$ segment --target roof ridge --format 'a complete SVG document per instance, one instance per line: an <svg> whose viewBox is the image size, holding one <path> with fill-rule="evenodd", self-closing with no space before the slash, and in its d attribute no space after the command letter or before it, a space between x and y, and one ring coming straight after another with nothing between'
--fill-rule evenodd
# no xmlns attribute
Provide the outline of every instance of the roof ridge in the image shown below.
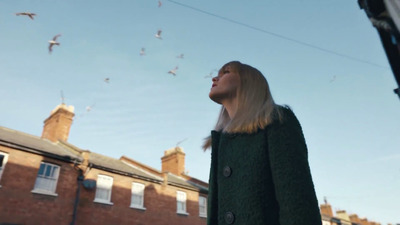
<svg viewBox="0 0 400 225"><path fill-rule="evenodd" d="M155 175L145 170L134 165L128 163L128 162L122 160L118 160L125 164L136 169L140 170L140 171L153 177L158 179L163 180L163 178Z"/></svg>

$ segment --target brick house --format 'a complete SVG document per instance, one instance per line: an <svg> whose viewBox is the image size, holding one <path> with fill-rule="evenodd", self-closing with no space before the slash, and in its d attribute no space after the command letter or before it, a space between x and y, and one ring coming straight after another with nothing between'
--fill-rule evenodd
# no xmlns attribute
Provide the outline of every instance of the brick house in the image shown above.
<svg viewBox="0 0 400 225"><path fill-rule="evenodd" d="M176 147L165 151L162 160L162 171L147 166L125 156L116 159L76 147L67 141L74 114L73 107L62 104L54 109L45 121L42 136L38 137L0 126L0 224L50 225L85 224L122 225L126 224L135 225L162 225L166 224L183 225L199 225L206 224L206 220L208 184L204 182L184 174L185 154L182 148Z"/></svg>
<svg viewBox="0 0 400 225"><path fill-rule="evenodd" d="M357 214L350 214L349 216L345 210L336 210L336 215L333 214L333 211L331 205L326 201L328 200L324 199L324 204L320 204L320 209L322 220L322 224L325 225L379 225L381 224L373 221L368 221L368 218L364 218L360 219Z"/></svg>

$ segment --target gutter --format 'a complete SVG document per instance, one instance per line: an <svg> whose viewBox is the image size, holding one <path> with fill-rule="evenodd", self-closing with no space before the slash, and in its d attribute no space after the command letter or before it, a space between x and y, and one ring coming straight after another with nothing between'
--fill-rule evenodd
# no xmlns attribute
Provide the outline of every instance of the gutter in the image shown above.
<svg viewBox="0 0 400 225"><path fill-rule="evenodd" d="M66 162L74 163L77 162L82 162L82 159L76 158L74 158L70 156L63 156L47 152L41 150L19 145L1 140L0 141L0 145L1 145L19 150L31 153L45 156L51 158L59 160Z"/></svg>
<svg viewBox="0 0 400 225"><path fill-rule="evenodd" d="M119 174L136 178L148 181L155 183L157 183L161 184L162 182L162 180L159 180L146 177L140 176L135 174L122 171L113 169L106 167L101 166L93 164L92 163L92 168L95 168L111 172Z"/></svg>

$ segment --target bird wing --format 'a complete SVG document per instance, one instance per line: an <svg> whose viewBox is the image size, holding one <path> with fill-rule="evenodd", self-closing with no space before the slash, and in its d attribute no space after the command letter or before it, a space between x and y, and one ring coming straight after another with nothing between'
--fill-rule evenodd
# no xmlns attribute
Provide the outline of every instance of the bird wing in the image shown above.
<svg viewBox="0 0 400 225"><path fill-rule="evenodd" d="M36 14L34 13L28 13L30 14L26 14L33 20L34 20L34 16L36 16Z"/></svg>
<svg viewBox="0 0 400 225"><path fill-rule="evenodd" d="M54 36L53 39L55 42L56 40L60 35L61 37L61 34L60 34L58 34Z"/></svg>

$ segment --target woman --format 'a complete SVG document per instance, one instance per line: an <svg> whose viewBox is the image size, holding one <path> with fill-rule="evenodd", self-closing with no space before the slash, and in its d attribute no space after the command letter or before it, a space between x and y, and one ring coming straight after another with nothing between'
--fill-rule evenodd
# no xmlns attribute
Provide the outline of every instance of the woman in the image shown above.
<svg viewBox="0 0 400 225"><path fill-rule="evenodd" d="M301 127L293 112L287 107L280 106L275 104L271 95L267 81L260 71L248 65L243 64L237 61L233 61L226 64L220 69L217 77L212 78L212 87L209 94L210 99L222 106L216 126L204 143L204 149L212 148L212 153L208 200L208 225L236 224L245 225L321 225L321 218L308 163L307 149Z"/></svg>

